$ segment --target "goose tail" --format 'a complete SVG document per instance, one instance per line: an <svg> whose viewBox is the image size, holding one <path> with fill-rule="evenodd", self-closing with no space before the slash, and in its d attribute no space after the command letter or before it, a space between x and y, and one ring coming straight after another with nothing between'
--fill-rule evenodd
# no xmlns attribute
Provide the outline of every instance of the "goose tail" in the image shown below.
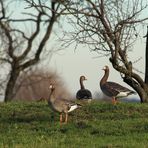
<svg viewBox="0 0 148 148"><path fill-rule="evenodd" d="M129 94L130 95L134 94L134 95L138 93L134 91L130 91Z"/></svg>
<svg viewBox="0 0 148 148"><path fill-rule="evenodd" d="M68 111L69 112L70 112L80 107L82 107L82 105L80 104L74 104L76 105L72 105Z"/></svg>

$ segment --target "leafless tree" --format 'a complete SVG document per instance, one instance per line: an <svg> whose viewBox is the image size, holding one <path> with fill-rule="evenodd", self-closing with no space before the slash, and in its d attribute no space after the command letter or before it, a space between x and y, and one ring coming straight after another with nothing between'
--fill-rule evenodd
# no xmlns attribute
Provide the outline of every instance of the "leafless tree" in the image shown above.
<svg viewBox="0 0 148 148"><path fill-rule="evenodd" d="M72 98L72 96L66 87L63 80L62 79L58 73L50 70L46 70L42 68L36 68L36 67L32 69L25 72L21 74L17 80L15 87L16 91L17 89L14 99L17 100L25 100L30 101L34 100L38 101L43 100L47 100L49 96L49 85L53 83L56 88L56 94L58 97L62 95L64 97Z"/></svg>
<svg viewBox="0 0 148 148"><path fill-rule="evenodd" d="M20 8L20 13L15 11L14 5L16 1L6 0L0 0L0 40L1 47L0 52L0 60L2 64L7 63L6 67L8 76L7 79L5 89L5 96L4 101L9 101L13 98L15 93L14 90L16 82L20 74L27 68L36 64L40 62L42 52L44 51L47 43L51 35L52 30L55 23L60 16L60 15L64 10L60 8L61 4L54 1L41 2L43 0L24 0L18 3L23 3L23 7Z"/></svg>
<svg viewBox="0 0 148 148"><path fill-rule="evenodd" d="M147 28L147 33L145 37L146 37L146 51L145 56L146 54L145 59L146 57L145 63L146 61L145 68L145 83L148 84L148 25Z"/></svg>
<svg viewBox="0 0 148 148"><path fill-rule="evenodd" d="M73 26L73 30L69 33L67 33L68 37L66 40L66 44L76 42L76 44L87 44L91 50L95 51L104 56L109 56L109 59L114 69L121 73L124 82L125 82L133 88L138 94L140 96L141 102L148 102L148 79L143 80L140 76L138 72L133 69L133 61L130 60L128 54L138 37L141 27L148 24L147 8L148 9L148 0L133 0L135 1L127 0L80 0L82 1L76 0L72 0L70 1L66 1L63 3L67 9L67 13L73 15L72 20L69 16L69 23ZM148 65L145 69L148 70Z"/></svg>

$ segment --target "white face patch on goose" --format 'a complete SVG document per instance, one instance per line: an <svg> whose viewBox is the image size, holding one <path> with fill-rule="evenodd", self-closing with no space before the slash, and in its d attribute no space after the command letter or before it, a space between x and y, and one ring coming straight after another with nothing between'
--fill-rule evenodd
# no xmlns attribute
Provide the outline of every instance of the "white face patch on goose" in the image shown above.
<svg viewBox="0 0 148 148"><path fill-rule="evenodd" d="M51 85L50 84L49 89L52 89L53 87L53 85Z"/></svg>
<svg viewBox="0 0 148 148"><path fill-rule="evenodd" d="M106 70L107 68L107 66L105 66L104 65L103 70Z"/></svg>

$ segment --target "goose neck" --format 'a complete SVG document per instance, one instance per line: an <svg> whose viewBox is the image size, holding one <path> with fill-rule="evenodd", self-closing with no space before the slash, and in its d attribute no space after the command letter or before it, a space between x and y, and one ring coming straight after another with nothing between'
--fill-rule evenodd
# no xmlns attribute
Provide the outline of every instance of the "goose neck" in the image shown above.
<svg viewBox="0 0 148 148"><path fill-rule="evenodd" d="M85 89L83 82L82 78L81 80L80 78L80 87L81 89Z"/></svg>
<svg viewBox="0 0 148 148"><path fill-rule="evenodd" d="M54 90L50 90L52 91L50 92L48 101L53 102L55 99L54 94Z"/></svg>
<svg viewBox="0 0 148 148"><path fill-rule="evenodd" d="M100 83L102 85L107 82L109 75L109 69L106 69L104 75L101 80Z"/></svg>

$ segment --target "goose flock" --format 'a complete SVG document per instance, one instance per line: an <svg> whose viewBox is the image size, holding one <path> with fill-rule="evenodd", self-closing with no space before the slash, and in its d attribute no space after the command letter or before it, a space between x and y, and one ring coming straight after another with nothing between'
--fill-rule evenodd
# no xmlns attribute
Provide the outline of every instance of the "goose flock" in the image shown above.
<svg viewBox="0 0 148 148"><path fill-rule="evenodd" d="M76 103L77 102L72 99L68 98L63 98L61 94L61 96L56 96L55 93L56 88L54 84L50 84L49 88L50 90L50 92L48 100L48 104L52 110L60 113L60 124L61 126L63 122L66 123L67 123L68 119L68 113L73 111L83 105ZM133 94L135 94L137 93L115 82L109 81L108 82L109 72L109 68L108 66L104 66L103 71L104 69L104 74L101 80L100 81L100 87L103 93L107 96L111 98L112 102L115 105L117 103L117 99L120 98L126 97ZM78 101L85 100L92 100L92 95L91 91L85 88L83 82L88 79L83 75L79 77L80 88L76 93L76 100L80 100ZM63 114L65 114L65 121L63 118Z"/></svg>

